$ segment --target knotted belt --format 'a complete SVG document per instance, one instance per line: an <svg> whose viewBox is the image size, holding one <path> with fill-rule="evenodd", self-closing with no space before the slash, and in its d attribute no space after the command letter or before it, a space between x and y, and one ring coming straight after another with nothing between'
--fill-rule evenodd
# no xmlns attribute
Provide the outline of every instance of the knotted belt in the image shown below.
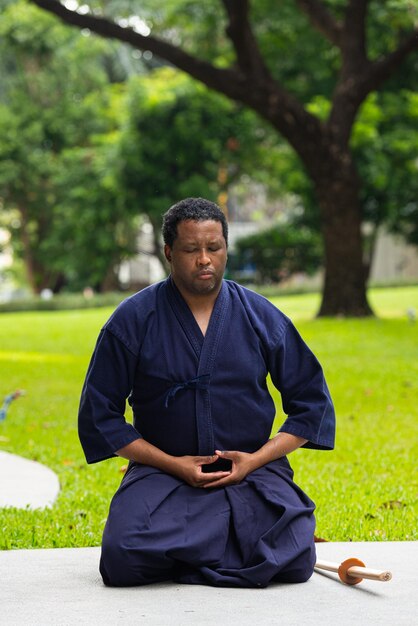
<svg viewBox="0 0 418 626"><path fill-rule="evenodd" d="M168 391L165 397L165 407L167 408L170 402L175 396L177 392L183 389L195 389L206 390L209 388L210 380L210 374L204 374L190 380L173 384Z"/></svg>

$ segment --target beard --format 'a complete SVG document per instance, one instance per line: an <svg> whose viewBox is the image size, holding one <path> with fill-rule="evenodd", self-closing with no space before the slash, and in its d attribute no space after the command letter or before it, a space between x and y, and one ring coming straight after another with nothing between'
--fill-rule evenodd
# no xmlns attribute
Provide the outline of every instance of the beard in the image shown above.
<svg viewBox="0 0 418 626"><path fill-rule="evenodd" d="M213 273L205 279L199 278L199 274L191 275L185 275L177 272L173 273L173 278L176 285L180 291L195 296L203 296L212 294L218 292L221 286L224 271L222 271Z"/></svg>

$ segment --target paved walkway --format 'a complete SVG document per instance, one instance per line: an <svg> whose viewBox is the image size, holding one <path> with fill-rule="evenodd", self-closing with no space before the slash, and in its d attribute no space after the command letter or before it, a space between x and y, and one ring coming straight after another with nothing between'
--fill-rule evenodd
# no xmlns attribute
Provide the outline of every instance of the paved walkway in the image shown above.
<svg viewBox="0 0 418 626"><path fill-rule="evenodd" d="M29 508L33 509L51 506L54 502L59 492L60 488L58 478L52 470L41 464L4 451L0 451L0 507L12 506L19 508ZM1 622L1 608L0 610L0 624Z"/></svg>
<svg viewBox="0 0 418 626"><path fill-rule="evenodd" d="M43 550L16 550L0 552L0 623L9 626L63 626L84 625L103 626L119 624L126 626L254 626L261 625L304 626L308 625L337 626L368 625L413 626L417 623L418 609L418 578L417 574L418 542L372 542L368 543L327 543L317 544L318 559L340 562L351 556L359 557L368 567L392 571L393 577L389 582L364 581L356 586L346 586L332 573L315 573L308 583L300 585L288 585L276 584L262 590L225 589L167 583L135 588L114 589L104 587L98 573L99 548Z"/></svg>

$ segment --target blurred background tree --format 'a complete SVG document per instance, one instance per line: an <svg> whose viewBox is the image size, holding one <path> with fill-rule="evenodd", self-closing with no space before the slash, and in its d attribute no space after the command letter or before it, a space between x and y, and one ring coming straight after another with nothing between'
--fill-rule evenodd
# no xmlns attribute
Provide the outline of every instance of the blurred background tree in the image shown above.
<svg viewBox="0 0 418 626"><path fill-rule="evenodd" d="M154 239L154 254L164 263L160 238L162 215L172 204L182 198L190 196L202 196L222 204L222 194L244 173L250 174L257 156L268 149L259 139L260 123L251 112L169 68L163 68L155 71L148 77L133 78L129 81L119 146L116 160L119 180L131 203L135 204L141 212L147 216L153 227Z"/></svg>
<svg viewBox="0 0 418 626"><path fill-rule="evenodd" d="M213 0L203 3L192 0L142 0L139 14L137 2L126 0L57 3L53 0L18 1L0 0L3 85L0 91L0 179L4 218L13 232L15 252L25 258L29 278L35 291L44 287L77 289L86 283L100 290L116 286L119 263L134 253L138 216L145 215L154 226L155 252L159 251L159 215L181 195L206 195L223 204L231 186L245 187L245 181L260 180L272 199L282 198L291 208L286 221L316 240L314 232L322 234L325 277L321 314L369 315L366 283L376 232L383 223L413 242L417 242L417 135L409 131L417 123L417 7L404 0L384 4L362 0L286 0L279 5L270 0L254 3ZM81 29L67 30L33 7L35 3ZM174 73L173 65L206 84L206 88ZM277 247L275 275L280 275L284 251Z"/></svg>
<svg viewBox="0 0 418 626"><path fill-rule="evenodd" d="M286 280L299 273L310 276L314 275L319 269L323 254L320 235L309 228L296 226L290 222L286 222L273 227L240 239L236 245L236 253L233 257L233 263L236 267L245 269L247 267L253 271L252 280L261 284L276 284Z"/></svg>
<svg viewBox="0 0 418 626"><path fill-rule="evenodd" d="M363 181L353 144L353 129L361 108L369 96L378 90L413 89L417 79L417 5L406 0L384 3L362 0L286 0L280 3L266 0L250 4L249 0L209 0L203 4L194 0L142 1L139 15L137 3L128 1L78 3L73 1L62 4L54 0L31 0L39 6L54 13L68 23L90 30L108 38L116 38L174 65L215 90L250 107L269 123L290 145L305 169L314 197L324 243L325 277L320 315L369 315L371 311L366 294L366 272L362 235L365 206ZM324 119L309 107L320 96L329 103L329 111Z"/></svg>
<svg viewBox="0 0 418 626"><path fill-rule="evenodd" d="M9 4L2 19L2 46L6 85L1 98L0 180L2 185L2 223L11 231L15 257L23 259L29 284L36 294L47 288L57 292L63 289L76 291L89 286L100 292L119 288L118 271L122 261L136 255L138 227L145 216L153 226L154 252L164 266L160 236L162 213L179 198L191 195L203 195L221 203L230 186L244 173L262 179L274 175L273 145L264 125L252 112L167 67L155 67L146 75L128 62L125 54L121 68L109 43L65 27L39 9L23 1ZM261 171L252 172L255 161L263 164ZM278 194L278 184L272 186Z"/></svg>
<svg viewBox="0 0 418 626"><path fill-rule="evenodd" d="M24 2L10 3L3 12L0 27L0 50L3 81L0 96L0 181L3 206L3 223L8 223L15 255L23 257L29 285L36 294L46 287L56 292L69 283L75 288L90 285L100 290L125 252L132 249L130 238L125 235L132 221L128 206L119 198L117 186L112 171L113 134L117 128L112 87L103 62L110 50L105 42L84 37L77 32L63 26L47 14Z"/></svg>
<svg viewBox="0 0 418 626"><path fill-rule="evenodd" d="M351 144L362 182L361 197L363 210L362 229L365 276L369 276L377 237L382 226L392 233L402 235L405 241L414 245L418 245L418 133L413 131L418 125L418 94L412 91L393 87L393 92L371 94L361 108L353 132ZM275 157L277 175L288 194L300 200L292 215L292 223L297 227L309 228L317 233L321 233L321 220L312 186L295 153L287 145L282 145L279 158ZM329 112L329 102L323 98L315 98L308 107L321 118L326 118Z"/></svg>

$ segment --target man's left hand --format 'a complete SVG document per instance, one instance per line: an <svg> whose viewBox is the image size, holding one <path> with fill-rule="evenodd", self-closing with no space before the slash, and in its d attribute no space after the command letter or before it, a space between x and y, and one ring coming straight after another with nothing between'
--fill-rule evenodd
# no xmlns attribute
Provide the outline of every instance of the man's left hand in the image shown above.
<svg viewBox="0 0 418 626"><path fill-rule="evenodd" d="M239 483L251 472L257 468L257 465L255 464L253 454L237 451L222 451L216 450L215 454L222 458L232 460L232 469L228 475L217 480L211 481L201 486L204 488L222 487Z"/></svg>

